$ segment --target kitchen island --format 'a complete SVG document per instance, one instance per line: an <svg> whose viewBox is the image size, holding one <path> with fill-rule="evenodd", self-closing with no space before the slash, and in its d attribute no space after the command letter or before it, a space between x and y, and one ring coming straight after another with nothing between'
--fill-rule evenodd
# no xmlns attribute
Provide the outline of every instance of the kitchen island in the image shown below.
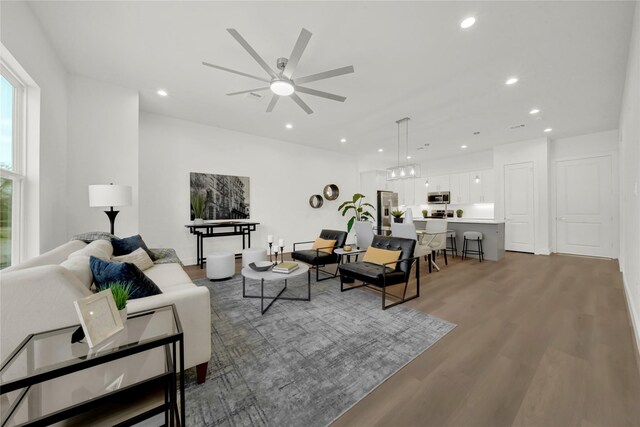
<svg viewBox="0 0 640 427"><path fill-rule="evenodd" d="M466 231L475 231L480 232L484 235L482 242L485 260L489 260L498 261L504 257L505 237L505 225L504 221L492 219L454 218L447 218L448 221L447 226L448 230L456 232L456 239L458 255L461 255L463 244L463 233ZM414 222L419 222L428 221L430 218L413 218ZM472 250L476 249L476 244L472 242L468 244Z"/></svg>

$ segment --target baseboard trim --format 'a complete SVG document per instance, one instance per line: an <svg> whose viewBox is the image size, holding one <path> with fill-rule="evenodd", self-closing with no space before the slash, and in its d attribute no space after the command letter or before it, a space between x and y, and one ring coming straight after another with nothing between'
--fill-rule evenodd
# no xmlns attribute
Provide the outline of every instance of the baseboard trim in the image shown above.
<svg viewBox="0 0 640 427"><path fill-rule="evenodd" d="M630 291L628 287L624 272L622 272L623 284L624 291L628 309L627 311L632 329L633 335L635 339L636 346L635 347L635 352L637 367L640 373L640 327L639 322L635 320L638 319L638 314L632 304L630 296Z"/></svg>

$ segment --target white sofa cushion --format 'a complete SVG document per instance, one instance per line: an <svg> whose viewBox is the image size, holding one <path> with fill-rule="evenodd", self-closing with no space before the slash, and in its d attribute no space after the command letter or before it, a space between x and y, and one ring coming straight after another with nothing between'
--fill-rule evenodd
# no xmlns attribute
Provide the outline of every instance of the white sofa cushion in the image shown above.
<svg viewBox="0 0 640 427"><path fill-rule="evenodd" d="M179 264L173 263L167 264L157 264L144 272L150 279L156 283L163 293L176 286L188 285L195 286L184 270Z"/></svg>
<svg viewBox="0 0 640 427"><path fill-rule="evenodd" d="M122 262L126 262L135 264L142 272L154 266L153 262L147 253L143 248L139 248L129 254L118 256L112 257L111 261Z"/></svg>
<svg viewBox="0 0 640 427"><path fill-rule="evenodd" d="M67 259L70 254L88 246L85 242L78 240L74 240L65 243L55 248L36 257L30 259L20 264L3 269L2 274L43 265L58 265Z"/></svg>
<svg viewBox="0 0 640 427"><path fill-rule="evenodd" d="M60 265L68 270L76 276L83 285L88 289L90 289L93 283L94 278L91 270L89 260L89 256L83 255L78 255L74 256L71 256L65 261L60 264Z"/></svg>
<svg viewBox="0 0 640 427"><path fill-rule="evenodd" d="M113 247L110 241L102 240L95 240L81 249L70 254L69 258L77 256L93 256L102 259L109 262L113 253Z"/></svg>

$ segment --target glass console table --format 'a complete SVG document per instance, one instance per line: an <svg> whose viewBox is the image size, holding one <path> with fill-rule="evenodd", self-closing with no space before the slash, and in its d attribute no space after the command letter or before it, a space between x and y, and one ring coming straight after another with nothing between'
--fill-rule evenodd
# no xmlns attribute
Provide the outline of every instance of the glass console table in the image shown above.
<svg viewBox="0 0 640 427"><path fill-rule="evenodd" d="M164 425L184 425L184 352L183 333L175 306L171 305L151 310L130 314L123 330L92 350L84 341L72 343L72 337L78 330L78 325L29 335L12 353L0 368L0 409L2 426L35 425L48 425L58 423L62 425L131 425L149 418L164 415ZM177 387L179 374L180 387L179 402Z"/></svg>

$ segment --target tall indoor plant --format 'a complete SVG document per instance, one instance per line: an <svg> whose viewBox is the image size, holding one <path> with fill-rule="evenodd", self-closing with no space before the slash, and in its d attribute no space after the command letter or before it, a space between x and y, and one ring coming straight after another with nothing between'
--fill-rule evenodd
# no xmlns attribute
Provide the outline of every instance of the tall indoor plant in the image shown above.
<svg viewBox="0 0 640 427"><path fill-rule="evenodd" d="M205 209L205 204L206 200L204 195L198 191L191 191L191 205L195 215L194 224L202 223Z"/></svg>
<svg viewBox="0 0 640 427"><path fill-rule="evenodd" d="M359 192L353 195L352 200L348 200L341 204L338 209L344 217L347 213L351 213L354 215L348 220L347 227L347 232L350 232L355 221L373 221L374 217L372 213L368 209L375 209L374 206L369 203L364 202L365 196Z"/></svg>

